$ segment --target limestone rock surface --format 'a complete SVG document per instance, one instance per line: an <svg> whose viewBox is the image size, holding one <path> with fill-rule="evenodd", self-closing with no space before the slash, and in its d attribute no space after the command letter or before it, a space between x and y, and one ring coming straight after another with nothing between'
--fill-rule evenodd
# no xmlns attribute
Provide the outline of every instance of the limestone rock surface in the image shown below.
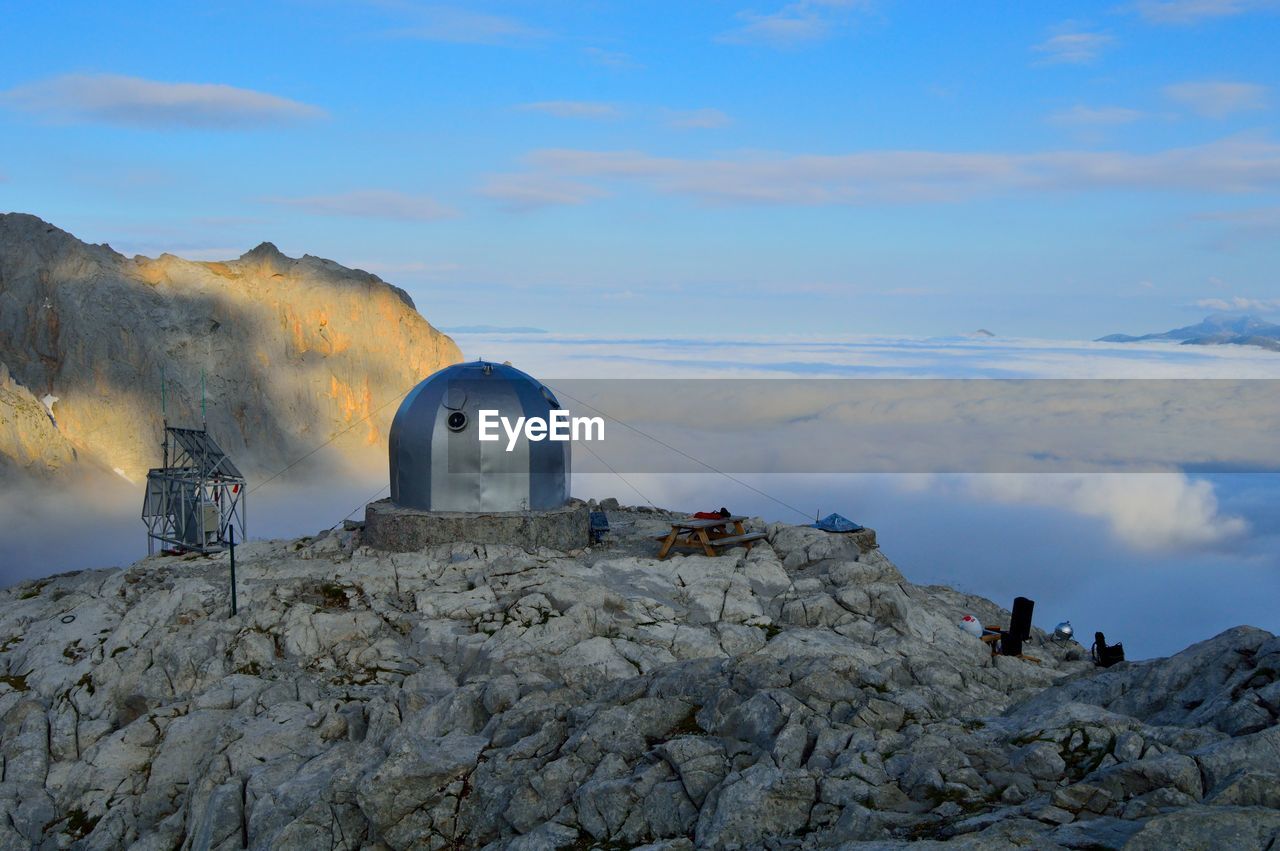
<svg viewBox="0 0 1280 851"><path fill-rule="evenodd" d="M228 616L227 557L153 557L125 569L87 571L30 582L0 592L0 847L220 849L893 848L1275 848L1280 832L1279 638L1240 626L1170 657L1095 670L1073 646L1051 642L1038 628L1024 650L1039 661L999 658L957 625L963 613L1006 619L998 605L941 587L913 585L884 554L811 529L774 524L755 549L656 560L653 537L669 519L657 511L611 509L614 542L584 552L460 543L394 554L363 546L359 530L243 545L238 552L240 614Z"/></svg>

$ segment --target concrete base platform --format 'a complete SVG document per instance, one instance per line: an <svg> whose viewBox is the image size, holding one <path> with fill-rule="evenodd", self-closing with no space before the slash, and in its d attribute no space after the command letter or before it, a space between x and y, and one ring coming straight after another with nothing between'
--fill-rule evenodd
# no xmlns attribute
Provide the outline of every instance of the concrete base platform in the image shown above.
<svg viewBox="0 0 1280 851"><path fill-rule="evenodd" d="M363 539L364 543L379 549L400 552L416 551L432 545L460 543L505 544L531 549L544 547L560 551L580 549L589 545L589 511L586 504L578 500L572 500L561 508L542 511L507 512L431 512L397 506L389 498L367 504Z"/></svg>

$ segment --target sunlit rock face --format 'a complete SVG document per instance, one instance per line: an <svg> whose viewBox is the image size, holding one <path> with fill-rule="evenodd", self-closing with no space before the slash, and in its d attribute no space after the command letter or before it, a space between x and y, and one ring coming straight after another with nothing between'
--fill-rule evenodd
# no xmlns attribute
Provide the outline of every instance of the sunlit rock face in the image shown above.
<svg viewBox="0 0 1280 851"><path fill-rule="evenodd" d="M191 262L172 255L126 258L105 245L90 245L32 215L0 214L0 359L12 372L12 381L38 400L53 396L51 423L84 462L138 479L156 462L162 427L160 382L162 366L169 380L168 406L171 422L200 423L201 371L206 374L208 423L221 445L251 469L270 469L344 431L332 445L347 458L361 462L384 455L389 425L399 399L423 377L462 358L455 344L421 317L406 293L371 274L316 257L287 258L268 242L228 262Z"/></svg>
<svg viewBox="0 0 1280 851"><path fill-rule="evenodd" d="M751 550L656 559L654 536L671 527L669 515L608 504L612 542L569 552L459 542L400 554L370 549L354 529L292 541L256 541L239 548L239 614L228 615L228 558L149 558L128 568L65 574L0 590L0 847L317 849L770 848L896 847L921 838L959 848L1218 848L1272 848L1280 829L1279 638L1240 626L1171 657L1096 670L1078 645L1054 642L1036 628L1022 658L993 659L986 644L957 626L963 613L1006 624L1010 615L991 602L943 587L913 585L880 550L809 528L747 522L768 536Z"/></svg>
<svg viewBox="0 0 1280 851"><path fill-rule="evenodd" d="M26 388L14 381L5 365L0 362L0 474L24 473L39 476L55 474L76 464L75 450L57 428L45 404L35 398Z"/></svg>

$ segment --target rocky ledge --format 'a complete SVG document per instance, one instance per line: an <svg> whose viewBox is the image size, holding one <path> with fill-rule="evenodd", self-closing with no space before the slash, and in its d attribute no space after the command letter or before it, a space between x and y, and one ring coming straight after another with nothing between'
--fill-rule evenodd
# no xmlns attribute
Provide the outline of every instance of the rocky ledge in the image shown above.
<svg viewBox="0 0 1280 851"><path fill-rule="evenodd" d="M227 558L155 557L126 568L67 574L7 589L0 608L1 848L280 848L896 848L909 843L966 848L1274 848L1280 835L1280 638L1241 626L1168 658L1095 670L1078 647L1051 642L1038 630L1026 650L1040 661L991 657L985 645L956 627L963 612L991 621L1008 617L995 604L942 587L911 585L879 550L804 527L769 525L767 544L710 558L696 554L655 561L653 536L666 528L661 512L611 510L615 541L589 551L567 553L460 544L395 555L364 547L357 529L239 547L239 615L228 616Z"/></svg>

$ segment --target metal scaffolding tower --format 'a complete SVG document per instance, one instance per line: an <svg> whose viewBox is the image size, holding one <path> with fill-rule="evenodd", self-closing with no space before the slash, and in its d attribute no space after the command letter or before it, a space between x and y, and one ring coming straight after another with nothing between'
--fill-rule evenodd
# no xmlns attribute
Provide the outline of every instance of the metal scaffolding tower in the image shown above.
<svg viewBox="0 0 1280 851"><path fill-rule="evenodd" d="M208 554L226 549L233 527L238 527L236 538L244 540L246 513L246 479L209 434L206 428L195 429L172 427L165 425L164 467L149 470L141 518L147 527L149 554L154 554L157 542L164 549Z"/></svg>

